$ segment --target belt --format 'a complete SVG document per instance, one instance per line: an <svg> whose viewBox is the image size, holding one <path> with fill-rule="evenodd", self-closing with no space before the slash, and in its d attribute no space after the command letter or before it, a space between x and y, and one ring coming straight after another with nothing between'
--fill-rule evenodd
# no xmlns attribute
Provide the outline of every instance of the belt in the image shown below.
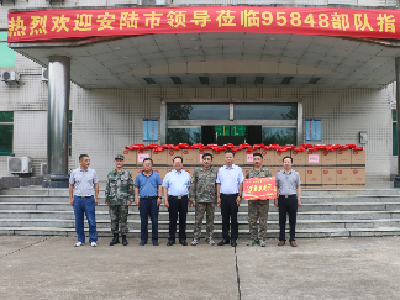
<svg viewBox="0 0 400 300"><path fill-rule="evenodd" d="M171 197L173 199L179 199L177 200L184 198L184 197L188 197L188 195L178 196L169 195L168 197Z"/></svg>
<svg viewBox="0 0 400 300"><path fill-rule="evenodd" d="M220 195L229 196L235 195L236 197L238 194L239 193L229 194L225 194L221 193Z"/></svg>
<svg viewBox="0 0 400 300"><path fill-rule="evenodd" d="M77 196L75 197L84 198L91 198L93 196Z"/></svg>
<svg viewBox="0 0 400 300"><path fill-rule="evenodd" d="M153 197L148 197L142 198L141 196L140 200L151 200L156 199L159 197L157 196L151 196Z"/></svg>
<svg viewBox="0 0 400 300"><path fill-rule="evenodd" d="M298 196L295 194L291 194L293 195L279 195L279 197L290 198L288 197Z"/></svg>

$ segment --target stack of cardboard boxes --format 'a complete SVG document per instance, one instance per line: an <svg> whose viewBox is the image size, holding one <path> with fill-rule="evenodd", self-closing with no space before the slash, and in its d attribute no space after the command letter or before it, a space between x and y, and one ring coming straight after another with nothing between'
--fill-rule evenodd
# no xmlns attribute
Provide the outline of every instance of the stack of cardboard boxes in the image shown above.
<svg viewBox="0 0 400 300"><path fill-rule="evenodd" d="M278 171L283 169L283 157L288 156L293 157L293 169L299 173L302 183L302 188L314 189L319 188L329 189L344 188L365 188L365 152L363 148L352 145L341 146L337 145L314 147L308 144L303 144L299 147L281 147L277 145L255 145L251 146L246 144L239 147L227 146L235 152L235 164L241 167L245 176L249 169L253 167L253 153L262 153L265 167L269 168L274 177ZM202 166L202 155L207 152L213 154L213 167L218 169L225 164L225 152L228 147L219 147L215 145L205 146L199 144L191 146L183 144L177 146L171 145L157 146L159 145L146 146L137 144L130 147L126 147L122 152L125 157L125 167L132 172L134 177L142 170L142 163L144 158L153 158L153 171L160 173L161 179L173 169L173 158L180 155L183 159L184 170L192 174L196 167Z"/></svg>

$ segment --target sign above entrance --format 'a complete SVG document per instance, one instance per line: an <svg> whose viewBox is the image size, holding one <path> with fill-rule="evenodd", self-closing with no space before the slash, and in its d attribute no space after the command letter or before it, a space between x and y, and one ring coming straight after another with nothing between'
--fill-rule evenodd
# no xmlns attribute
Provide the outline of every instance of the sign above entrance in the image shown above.
<svg viewBox="0 0 400 300"><path fill-rule="evenodd" d="M142 7L94 9L10 11L8 15L8 43L35 41L63 41L80 40L95 37L130 36L163 33L220 32L291 33L305 35L341 36L356 37L368 37L384 39L400 39L400 29L396 22L400 22L400 11L396 10L362 9L347 9L335 7L284 7L250 6L222 6L186 7Z"/></svg>

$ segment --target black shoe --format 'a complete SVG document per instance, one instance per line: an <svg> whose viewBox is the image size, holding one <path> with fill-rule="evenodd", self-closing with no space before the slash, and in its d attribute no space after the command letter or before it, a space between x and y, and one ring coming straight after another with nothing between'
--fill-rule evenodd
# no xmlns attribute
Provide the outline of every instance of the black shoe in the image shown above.
<svg viewBox="0 0 400 300"><path fill-rule="evenodd" d="M225 244L229 244L230 242L230 240L228 239L224 239L218 243L216 244L219 246L224 246Z"/></svg>
<svg viewBox="0 0 400 300"><path fill-rule="evenodd" d="M122 235L122 244L123 246L127 246L128 244L128 243L126 239L126 235Z"/></svg>
<svg viewBox="0 0 400 300"><path fill-rule="evenodd" d="M119 233L114 233L114 239L110 242L110 246L114 246L115 244L120 243L119 238Z"/></svg>
<svg viewBox="0 0 400 300"><path fill-rule="evenodd" d="M170 247L168 246L173 246L174 244L174 242L170 241L168 241L167 246Z"/></svg>
<svg viewBox="0 0 400 300"><path fill-rule="evenodd" d="M158 241L153 241L153 246L159 246L159 245Z"/></svg>
<svg viewBox="0 0 400 300"><path fill-rule="evenodd" d="M140 241L142 242L138 245L141 246L143 246L147 243L144 241Z"/></svg>
<svg viewBox="0 0 400 300"><path fill-rule="evenodd" d="M179 243L183 246L188 246L188 243L185 241L180 241Z"/></svg>
<svg viewBox="0 0 400 300"><path fill-rule="evenodd" d="M237 247L237 243L236 240L232 240L231 243L232 248L233 247Z"/></svg>

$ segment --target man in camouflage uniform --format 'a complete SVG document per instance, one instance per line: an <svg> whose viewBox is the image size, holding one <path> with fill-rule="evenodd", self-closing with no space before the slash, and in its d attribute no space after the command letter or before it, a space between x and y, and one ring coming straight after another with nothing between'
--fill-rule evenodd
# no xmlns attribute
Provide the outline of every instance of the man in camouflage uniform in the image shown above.
<svg viewBox="0 0 400 300"><path fill-rule="evenodd" d="M121 225L122 242L123 246L127 246L126 235L128 231L127 224L128 208L131 204L133 200L133 180L131 172L123 168L124 158L121 154L117 154L114 161L116 168L107 175L107 180L105 192L106 200L106 204L109 208L111 223L111 230L114 236L113 240L110 242L110 246L114 246L114 244L119 243L119 222Z"/></svg>
<svg viewBox="0 0 400 300"><path fill-rule="evenodd" d="M253 246L259 243L260 247L265 247L265 243L264 240L266 236L269 206L269 199L264 200L260 199L261 200L252 200L248 201L248 215L249 231L251 236L251 240L246 246ZM246 179L257 178L261 178L272 177L271 171L267 168L263 168L263 158L262 154L258 153L253 153L253 162L254 166L252 170L251 168L246 175ZM258 227L257 220L259 221L259 231Z"/></svg>
<svg viewBox="0 0 400 300"><path fill-rule="evenodd" d="M189 199L195 207L194 241L190 244L195 247L199 242L201 231L201 226L204 215L206 212L206 242L212 246L216 245L212 238L214 227L215 208L216 200L216 185L217 171L215 168L211 168L212 156L210 153L205 153L202 158L205 167L197 168L195 169L193 175L189 193Z"/></svg>

